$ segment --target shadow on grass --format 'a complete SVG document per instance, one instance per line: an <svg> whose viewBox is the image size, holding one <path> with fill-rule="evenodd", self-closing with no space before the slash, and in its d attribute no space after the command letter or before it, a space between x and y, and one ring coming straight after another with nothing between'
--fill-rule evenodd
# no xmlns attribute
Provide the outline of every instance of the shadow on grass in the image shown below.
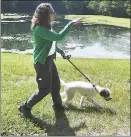
<svg viewBox="0 0 131 137"><path fill-rule="evenodd" d="M42 130L46 132L44 133L48 136L75 136L75 132L81 129L81 128L85 128L86 126L87 125L83 122L79 123L80 124L76 126L72 128L73 127L70 127L68 119L64 112L55 112L55 118L56 120L54 125L50 124L43 120L44 118L45 120L46 116L43 118L42 119L37 117L33 116L30 118L29 118L31 122L33 122L35 125L36 126L40 128ZM69 111L77 112L82 113L80 112L91 113L95 113L93 112L102 113L100 114L105 113L109 113L111 115L116 115L116 112L113 110L109 108L104 108L101 110L99 110L92 106L88 106L80 108L76 107L72 105L69 105L70 109Z"/></svg>
<svg viewBox="0 0 131 137"><path fill-rule="evenodd" d="M111 115L116 115L117 114L116 111L111 108L104 108L100 109L100 110L93 106L87 106L79 108L72 105L69 105L70 111L79 112L92 113L96 112L99 113L104 114L102 113L107 113Z"/></svg>
<svg viewBox="0 0 131 137"><path fill-rule="evenodd" d="M31 122L32 122L42 130L44 130L48 137L49 136L75 136L75 131L77 131L86 126L85 123L81 122L77 127L73 128L70 127L68 119L65 114L64 112L55 112L55 116L56 120L55 125L53 125L49 124L42 119L32 116L33 117L29 118Z"/></svg>

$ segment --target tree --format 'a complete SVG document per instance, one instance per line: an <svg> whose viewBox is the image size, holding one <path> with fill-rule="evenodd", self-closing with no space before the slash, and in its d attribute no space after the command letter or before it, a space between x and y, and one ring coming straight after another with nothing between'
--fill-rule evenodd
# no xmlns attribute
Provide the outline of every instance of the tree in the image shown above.
<svg viewBox="0 0 131 137"><path fill-rule="evenodd" d="M99 14L112 16L119 17L126 17L128 16L129 18L130 14L130 8L131 10L130 1L128 0L109 0L111 1L105 0L91 0L89 3L88 8L90 8L93 12L94 10L94 14Z"/></svg>
<svg viewBox="0 0 131 137"><path fill-rule="evenodd" d="M126 10L126 14L129 16L131 16L131 5L129 0L126 0L124 4L124 6Z"/></svg>
<svg viewBox="0 0 131 137"><path fill-rule="evenodd" d="M98 14L111 16L120 17L130 17L130 8L131 10L130 0L87 0L79 1L81 0L76 1L64 0L60 1L56 0L33 1L22 1L18 0L16 1L3 1L1 2L1 6L2 10L1 11L2 13L7 12L12 13L16 12L17 13L33 13L36 8L39 4L43 2L47 2L51 3L54 8L56 12L56 13L61 14Z"/></svg>
<svg viewBox="0 0 131 137"><path fill-rule="evenodd" d="M99 1L97 1L91 0L89 3L89 4L90 5L86 6L94 12L94 14L98 14L99 12Z"/></svg>
<svg viewBox="0 0 131 137"><path fill-rule="evenodd" d="M66 9L68 12L68 14L85 14L83 13L87 12L87 6L89 2L89 0L86 0L82 1L63 1L64 5L65 3Z"/></svg>
<svg viewBox="0 0 131 137"><path fill-rule="evenodd" d="M123 17L125 16L126 12L124 5L125 1L121 0L118 1L114 0L116 1L112 1L112 8L113 6L112 16Z"/></svg>
<svg viewBox="0 0 131 137"><path fill-rule="evenodd" d="M11 11L14 12L14 8L15 10L17 3L18 5L18 1L2 1L1 5L1 9L2 11L11 12Z"/></svg>
<svg viewBox="0 0 131 137"><path fill-rule="evenodd" d="M98 6L99 8L99 12L103 15L107 15L111 16L112 14L112 5L111 7L112 3L111 1L101 1Z"/></svg>

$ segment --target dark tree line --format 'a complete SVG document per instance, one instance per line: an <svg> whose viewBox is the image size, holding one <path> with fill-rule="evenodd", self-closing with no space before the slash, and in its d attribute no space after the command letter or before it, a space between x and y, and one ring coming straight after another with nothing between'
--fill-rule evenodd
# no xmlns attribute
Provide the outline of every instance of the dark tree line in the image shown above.
<svg viewBox="0 0 131 137"><path fill-rule="evenodd" d="M93 0L69 1L65 0L63 1L59 1L51 0L53 1L48 0L38 1L22 1L19 0L15 1L1 1L1 12L4 13L14 13L12 12L19 13L33 13L35 9L37 6L38 5L43 2L48 2L52 4L56 12L56 13L61 14L88 14L103 15L119 17L130 17L130 13L131 5L130 0Z"/></svg>

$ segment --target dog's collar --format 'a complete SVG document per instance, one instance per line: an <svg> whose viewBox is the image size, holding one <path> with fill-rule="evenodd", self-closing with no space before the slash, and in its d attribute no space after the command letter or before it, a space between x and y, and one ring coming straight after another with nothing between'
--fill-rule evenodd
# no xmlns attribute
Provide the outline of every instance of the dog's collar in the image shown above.
<svg viewBox="0 0 131 137"><path fill-rule="evenodd" d="M91 85L95 88L96 92L98 92L95 84L93 84Z"/></svg>

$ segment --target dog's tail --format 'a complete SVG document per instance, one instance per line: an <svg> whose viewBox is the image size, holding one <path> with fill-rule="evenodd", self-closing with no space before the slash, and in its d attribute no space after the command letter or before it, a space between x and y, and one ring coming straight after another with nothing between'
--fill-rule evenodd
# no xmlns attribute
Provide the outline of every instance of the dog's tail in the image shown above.
<svg viewBox="0 0 131 137"><path fill-rule="evenodd" d="M60 80L61 84L64 86L68 85L67 84L66 82L61 79ZM61 94L60 92L61 97L62 97L66 96L66 92L62 92Z"/></svg>
<svg viewBox="0 0 131 137"><path fill-rule="evenodd" d="M62 97L66 96L66 92L62 92L61 94L60 92L61 97Z"/></svg>
<svg viewBox="0 0 131 137"><path fill-rule="evenodd" d="M61 79L60 80L61 83L64 87L65 85L66 87L67 83Z"/></svg>

